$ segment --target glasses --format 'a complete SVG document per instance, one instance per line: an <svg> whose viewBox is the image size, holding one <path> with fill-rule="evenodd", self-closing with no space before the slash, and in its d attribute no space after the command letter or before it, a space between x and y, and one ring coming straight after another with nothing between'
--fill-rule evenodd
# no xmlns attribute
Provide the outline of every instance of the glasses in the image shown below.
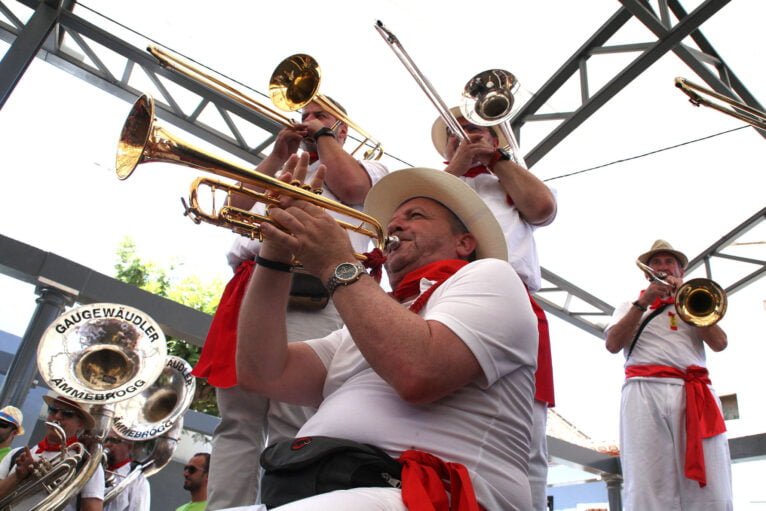
<svg viewBox="0 0 766 511"><path fill-rule="evenodd" d="M194 474L201 469L195 466L191 465L187 465L185 466L184 467L184 472L187 472L192 475Z"/></svg>
<svg viewBox="0 0 766 511"><path fill-rule="evenodd" d="M52 416L59 413L65 418L72 418L78 415L76 411L69 409L65 409L59 408L52 406L48 406L48 414Z"/></svg>
<svg viewBox="0 0 766 511"><path fill-rule="evenodd" d="M7 429L12 427L15 428L15 425L11 424L12 423L2 422L0 420L0 429Z"/></svg>
<svg viewBox="0 0 766 511"><path fill-rule="evenodd" d="M107 444L105 443L119 444L123 442L123 439L116 437L111 437L111 436L105 438L104 443Z"/></svg>

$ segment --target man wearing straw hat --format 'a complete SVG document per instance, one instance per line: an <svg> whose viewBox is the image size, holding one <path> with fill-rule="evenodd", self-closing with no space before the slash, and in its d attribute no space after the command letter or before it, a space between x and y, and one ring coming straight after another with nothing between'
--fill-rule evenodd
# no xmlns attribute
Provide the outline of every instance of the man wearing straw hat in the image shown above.
<svg viewBox="0 0 766 511"><path fill-rule="evenodd" d="M16 436L24 434L23 421L23 416L20 410L13 406L7 406L0 409L0 461L7 456L11 451L11 445Z"/></svg>
<svg viewBox="0 0 766 511"><path fill-rule="evenodd" d="M552 190L526 168L514 141L509 142L498 126L477 126L465 119L457 106L449 110L462 127L468 139L462 142L448 129L442 117L437 118L432 127L432 143L447 164L445 171L459 177L482 197L502 227L508 247L509 261L531 294L541 287L541 271L533 232L539 227L549 225L555 219L557 208L556 198ZM543 310L530 295L530 300L538 320L539 341L532 437L530 445L529 474L534 510L541 511L547 509L546 489L547 485L548 457L546 433L547 409L555 405L553 373L548 321Z"/></svg>
<svg viewBox="0 0 766 511"><path fill-rule="evenodd" d="M6 456L0 463L0 486L0 497L7 495L33 474L35 464L43 460L51 460L61 453L61 440L55 428L46 426L46 436L33 448L24 447L24 452L16 458L14 466L10 466L10 457ZM59 424L66 438L66 445L70 445L78 441L78 437L95 426L95 421L92 415L79 403L64 396L48 395L42 397L48 407L46 420ZM101 511L103 507L104 485L104 470L99 464L94 473L77 496L71 498L64 511Z"/></svg>
<svg viewBox="0 0 766 511"><path fill-rule="evenodd" d="M435 503L452 501L452 509L477 511L481 509L526 510L531 509L527 467L537 347L536 323L524 285L508 263L506 243L499 225L480 197L453 175L430 169L406 169L390 173L371 188L364 209L400 240L386 250L386 268L393 293L389 295L359 265L345 233L320 207L301 201L284 200L270 215L292 234L265 225L261 254L270 264L257 266L243 302L239 326L237 365L241 385L274 398L318 406L318 412L299 430L298 439L273 446L261 458L266 470L262 489L265 504L279 506L295 498L296 488L311 488L285 507L291 510L348 509L430 509ZM402 474L373 470L369 477L318 495L310 471L299 470L288 488L279 482L293 454L299 457L326 442L322 437L333 437L330 443L358 442L382 449L382 459L398 458ZM307 271L324 281L346 327L321 339L287 344L284 331L285 311L290 274L288 262L294 256L303 261ZM323 468L343 480L355 472L335 449L326 458L319 448ZM280 489L292 494L290 499L281 499Z"/></svg>
<svg viewBox="0 0 766 511"><path fill-rule="evenodd" d="M259 476L258 458L267 441L293 436L314 410L268 401L261 396L244 391L238 386L234 362L236 338L236 324L243 290L256 263L260 241L238 236L226 256L235 273L225 289L206 339L199 362L192 371L195 376L204 378L215 387L221 420L214 433L212 444L208 507L212 510L239 505L251 504L256 501ZM389 171L377 161L358 160L344 150L349 127L314 101L301 110L301 122L282 129L278 134L272 151L257 167L257 171L270 176L275 176L300 149L309 160L309 175L313 177L322 163L326 168L325 178L320 190L322 196L360 210L370 187ZM341 326L340 318L328 299L321 283L309 275L296 274L294 278L287 334L292 341L324 335ZM263 205L242 196L234 196L231 205L264 214ZM370 239L358 233L349 233L358 253L366 252ZM326 97L341 112L346 113L342 106Z"/></svg>
<svg viewBox="0 0 766 511"><path fill-rule="evenodd" d="M606 332L606 348L613 353L624 351L626 379L622 389L620 437L620 452L625 485L624 494L625 508L632 510L657 509L722 511L732 509L731 461L720 402L713 391L706 367L705 345L717 353L727 347L727 336L718 324L697 327L680 320L675 305L675 290L682 285L688 257L663 240L658 240L637 259L654 273L644 272L650 283L633 302L626 302L616 309Z"/></svg>

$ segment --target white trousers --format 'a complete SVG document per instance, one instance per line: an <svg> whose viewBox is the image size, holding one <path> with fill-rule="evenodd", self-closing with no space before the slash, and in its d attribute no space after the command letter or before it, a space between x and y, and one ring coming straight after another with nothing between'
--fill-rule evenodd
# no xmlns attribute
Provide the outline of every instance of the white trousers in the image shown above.
<svg viewBox="0 0 766 511"><path fill-rule="evenodd" d="M623 498L625 511L661 510L666 511L730 511L733 507L732 500L731 467L727 436L722 434L702 441L706 470L707 486L700 488L698 482L684 477L684 465L686 446L685 416L686 396L681 380L661 379L641 380L632 378L627 380L622 390L620 438L624 491Z"/></svg>
<svg viewBox="0 0 766 511"><path fill-rule="evenodd" d="M535 400L533 405L532 416L532 423L530 447L528 474L529 482L531 490L533 507L534 511L545 511L547 508L547 489L548 455L546 431L547 425L547 404L539 401Z"/></svg>
<svg viewBox="0 0 766 511"><path fill-rule="evenodd" d="M246 391L237 386L225 389L215 389L221 420L213 435L208 486L208 497L207 510L213 511L240 506L249 506L257 503L261 468L259 462L261 453L267 444L295 436L298 430L313 413L313 409L268 400L261 395ZM287 334L289 342L322 337L343 326L340 318L331 301L323 310L315 312L287 311Z"/></svg>
<svg viewBox="0 0 766 511"><path fill-rule="evenodd" d="M347 490L340 490L297 501L272 509L271 511L399 511L408 511L401 499L401 490L394 488L379 488L358 488ZM220 511L267 511L266 505L255 505L242 507L228 508Z"/></svg>

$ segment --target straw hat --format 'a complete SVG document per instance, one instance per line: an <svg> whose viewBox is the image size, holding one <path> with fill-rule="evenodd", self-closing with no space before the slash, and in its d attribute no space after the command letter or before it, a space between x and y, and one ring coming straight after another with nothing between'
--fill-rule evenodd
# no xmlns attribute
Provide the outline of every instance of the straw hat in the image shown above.
<svg viewBox="0 0 766 511"><path fill-rule="evenodd" d="M95 420L91 414L82 406L82 404L66 397L62 396L56 396L46 395L42 398L48 406L65 406L76 411L79 417L83 420L85 429L88 430L92 429L95 425Z"/></svg>
<svg viewBox="0 0 766 511"><path fill-rule="evenodd" d="M685 269L688 263L688 259L686 255L681 252L676 250L665 240L658 239L653 244L650 250L640 255L637 259L641 262L648 265L649 260L658 253L669 253L678 260L682 268Z"/></svg>
<svg viewBox="0 0 766 511"><path fill-rule="evenodd" d="M6 422L15 426L17 431L17 435L24 435L25 431L23 427L23 415L21 411L17 408L13 406L7 406L0 409L0 421Z"/></svg>
<svg viewBox="0 0 766 511"><path fill-rule="evenodd" d="M507 260L508 256L506 242L501 228L494 216L479 195L460 179L446 172L427 168L410 168L389 173L373 186L367 196L364 211L375 218L385 227L396 209L403 203L413 198L424 197L438 201L454 213L477 240L477 258L494 258Z"/></svg>
<svg viewBox="0 0 766 511"><path fill-rule="evenodd" d="M446 159L447 129L446 124L440 115L433 123L431 133L433 145L439 154ZM488 128L492 130L498 139L498 145L500 148L509 146L508 140L497 126L489 126ZM459 107L453 107L449 110L455 118L459 120L464 118Z"/></svg>

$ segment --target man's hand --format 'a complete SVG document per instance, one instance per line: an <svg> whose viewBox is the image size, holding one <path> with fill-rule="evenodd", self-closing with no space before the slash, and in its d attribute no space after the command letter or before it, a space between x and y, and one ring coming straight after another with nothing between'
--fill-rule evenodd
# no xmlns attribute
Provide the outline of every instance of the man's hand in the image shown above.
<svg viewBox="0 0 766 511"><path fill-rule="evenodd" d="M657 299L663 299L673 295L683 282L680 278L669 275L664 277L664 280L667 284L653 280L651 282L644 292L639 301L646 306L650 305Z"/></svg>
<svg viewBox="0 0 766 511"><path fill-rule="evenodd" d="M305 124L296 124L285 128L279 132L275 141L273 150L270 156L277 158L282 162L286 161L291 155L296 154L300 146L301 140L307 136L309 132Z"/></svg>
<svg viewBox="0 0 766 511"><path fill-rule="evenodd" d="M17 480L21 481L27 478L33 472L35 465L32 455L28 447L25 446L16 461L16 468L15 472Z"/></svg>
<svg viewBox="0 0 766 511"><path fill-rule="evenodd" d="M459 143L457 137L448 137L448 143L447 154L453 154L445 171L457 176L462 176L469 170L476 165L482 163L488 163L492 158L496 150L494 146L486 141L480 134L468 134L469 139Z"/></svg>

